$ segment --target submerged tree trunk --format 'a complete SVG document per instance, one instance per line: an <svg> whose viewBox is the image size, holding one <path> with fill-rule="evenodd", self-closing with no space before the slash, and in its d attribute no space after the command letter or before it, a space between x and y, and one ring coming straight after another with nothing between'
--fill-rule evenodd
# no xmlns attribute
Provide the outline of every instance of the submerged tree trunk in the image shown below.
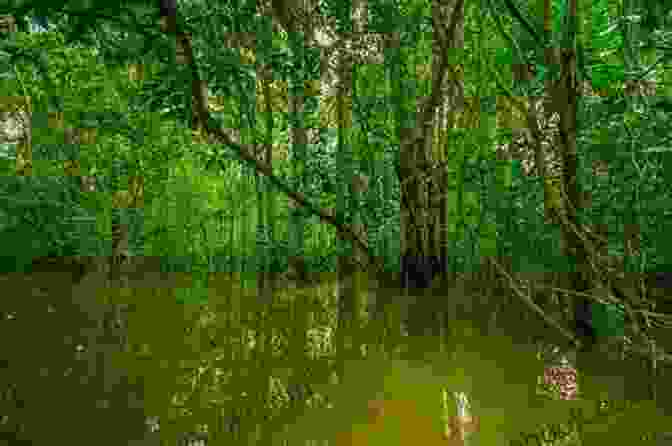
<svg viewBox="0 0 672 446"><path fill-rule="evenodd" d="M402 281L408 295L423 294L416 299L409 297L408 334L424 335L429 333L440 335L443 320L440 316L439 308L430 296L425 296L434 276L446 267L447 258L439 258L447 251L432 246L436 236L435 226L445 222L445 217L437 213L446 206L434 206L430 197L433 177L428 173L436 161L436 146L440 142L434 140L434 126L442 123L436 119L437 111L447 100L450 114L464 109L463 84L457 70L450 66L446 57L451 48L462 48L464 44L464 4L462 0L447 0L433 5L432 16L435 36L432 53L432 93L419 104L413 131L400 130L401 151L398 175L401 187Z"/></svg>

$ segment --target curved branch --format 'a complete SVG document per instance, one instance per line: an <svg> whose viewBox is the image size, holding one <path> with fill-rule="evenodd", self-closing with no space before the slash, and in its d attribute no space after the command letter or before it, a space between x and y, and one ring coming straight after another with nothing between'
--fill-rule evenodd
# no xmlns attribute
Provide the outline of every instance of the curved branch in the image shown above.
<svg viewBox="0 0 672 446"><path fill-rule="evenodd" d="M251 150L236 143L219 126L213 125L216 121L210 116L207 106L207 100L202 93L201 82L197 68L194 62L193 51L191 41L185 33L177 31L178 43L181 47L191 71L192 80L193 106L199 120L208 136L214 136L216 140L223 143L233 149L240 158L260 173L267 177L272 184L296 202L307 208L311 214L318 216L321 220L335 227L339 234L355 243L365 252L368 259L368 264L374 267L379 272L383 272L383 267L377 257L372 254L367 243L362 239L352 226L338 220L332 210L320 208L309 201L305 194L295 191L278 177L274 175L272 167L268 164L258 159Z"/></svg>

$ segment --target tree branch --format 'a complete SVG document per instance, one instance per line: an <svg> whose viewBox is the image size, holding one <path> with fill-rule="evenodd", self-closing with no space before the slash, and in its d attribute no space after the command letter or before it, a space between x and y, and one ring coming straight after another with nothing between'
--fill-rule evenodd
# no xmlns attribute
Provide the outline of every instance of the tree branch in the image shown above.
<svg viewBox="0 0 672 446"><path fill-rule="evenodd" d="M378 272L383 272L383 266L377 258L371 252L367 243L361 239L352 226L338 220L332 210L319 208L308 200L305 195L292 189L273 173L272 167L254 156L253 151L236 143L218 126L213 125L216 121L210 116L207 106L207 100L202 93L200 87L200 79L197 67L194 62L193 49L189 38L178 30L178 42L182 47L183 53L186 57L186 63L190 66L193 85L192 89L193 95L193 106L199 120L208 136L214 136L216 140L223 143L233 149L240 158L269 179L272 184L296 202L308 209L310 213L317 216L323 221L337 228L338 233L359 246L365 252L369 264Z"/></svg>

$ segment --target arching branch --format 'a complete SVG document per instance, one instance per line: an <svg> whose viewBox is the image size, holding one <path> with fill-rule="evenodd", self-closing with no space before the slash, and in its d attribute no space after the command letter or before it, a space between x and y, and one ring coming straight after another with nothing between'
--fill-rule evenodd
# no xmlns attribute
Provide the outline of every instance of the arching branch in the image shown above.
<svg viewBox="0 0 672 446"><path fill-rule="evenodd" d="M185 57L185 61L190 67L193 85L192 91L193 95L193 107L198 119L207 135L228 146L245 162L257 171L267 177L272 184L296 202L305 207L310 213L319 217L322 221L335 227L340 235L358 245L366 255L369 265L374 267L377 272L383 272L383 266L378 258L372 254L366 241L362 239L352 226L338 220L332 210L320 208L314 204L302 193L294 190L273 173L272 166L260 160L254 155L254 151L234 142L229 135L225 133L210 115L207 106L207 99L200 88L201 82L197 68L194 62L193 51L191 41L186 34L177 29L177 37L178 49Z"/></svg>

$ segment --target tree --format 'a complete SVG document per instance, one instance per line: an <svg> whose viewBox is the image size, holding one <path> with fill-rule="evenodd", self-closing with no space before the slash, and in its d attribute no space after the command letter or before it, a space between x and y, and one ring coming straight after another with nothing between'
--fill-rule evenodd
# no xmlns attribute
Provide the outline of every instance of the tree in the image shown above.
<svg viewBox="0 0 672 446"><path fill-rule="evenodd" d="M436 130L465 130L467 122L479 113L467 114L463 80L464 72L448 56L463 45L461 33L464 22L463 2L459 0L430 5L414 1L407 6L410 11L390 11L375 2L344 12L338 9L325 21L313 11L331 5L288 5L286 1L259 3L258 8L242 4L235 10L221 4L184 4L178 12L162 3L163 17L175 17L175 26L163 23L158 31L154 19L157 13L130 8L128 14L108 15L105 7L69 11L68 38L86 39L98 24L110 25L96 42L107 59L136 64L143 58L160 60L159 67L146 66L147 88L136 92L134 106L145 112L169 110L181 122L193 127L194 140L209 141L209 147L194 152L212 168L223 171L227 155L222 147L232 149L236 157L265 177L269 184L289 197L296 211L292 224L295 248L302 248L303 223L310 214L336 230L340 240L353 244L353 255L343 256L341 268L351 274L367 269L381 271L381 262L368 239L374 228L363 228L358 218L359 211L344 203L347 193L336 194L336 205L326 204L306 190L310 185L298 178L288 181L275 158L266 154L273 151L273 139L280 139L272 121L255 120L256 103L248 98L256 83L253 74L259 74L265 104L269 115L279 111L284 120L280 136L291 138L291 153L298 162L290 166L296 178L305 172L306 146L312 143L308 123L286 118L287 112L313 120L314 105L305 82L321 76L320 83L327 86L330 73L336 80L337 94L331 96L334 107L323 112L326 123L336 129L335 146L342 189L354 189L354 159L382 139L398 151L397 173L400 190L402 284L407 288L427 288L434 276L446 268L448 212L446 147L433 144ZM559 77L548 80L550 107L560 115L558 146L562 151L561 206L549 206L563 225L564 255L577 257L580 271L567 282L570 289L588 290L590 253L574 230L579 220L572 210L580 206L577 181L576 86L575 52L571 48L564 52L551 52L547 65L559 66ZM384 77L393 86L385 90L392 118L376 121L373 131L357 119L357 111L370 106L362 101L362 80L381 85ZM434 317L443 304L424 299L410 312L408 325L418 334L426 328L436 329L446 322ZM364 25L354 20L354 12L367 6L374 12L371 27L410 22L409 17L419 18L418 24L378 33L377 49L367 46ZM358 293L342 292L339 316L344 326L357 318ZM281 100L268 93L275 78L295 80L285 106L274 109ZM299 312L294 327L303 343L308 314ZM376 77L366 70L379 59L385 61L386 76ZM216 91L239 102L222 107L210 96ZM521 295L521 299L541 318L547 316L539 305ZM221 119L221 107L234 109L240 120ZM119 27L132 36L124 43L114 27ZM426 22L432 23L432 42L422 39L429 27ZM421 40L424 46L405 48L407 41ZM303 361L303 344L291 353ZM266 388L260 384L255 397L260 401ZM263 31L273 35L265 39L251 39ZM550 325L572 340L557 322ZM352 49L360 47L371 50L372 56ZM323 52L317 57L307 49L313 47ZM273 17L274 24L266 23L262 17ZM255 365L267 371L262 360ZM210 45L216 41L232 45ZM321 34L337 36L327 40ZM326 68L317 75L319 65Z"/></svg>

